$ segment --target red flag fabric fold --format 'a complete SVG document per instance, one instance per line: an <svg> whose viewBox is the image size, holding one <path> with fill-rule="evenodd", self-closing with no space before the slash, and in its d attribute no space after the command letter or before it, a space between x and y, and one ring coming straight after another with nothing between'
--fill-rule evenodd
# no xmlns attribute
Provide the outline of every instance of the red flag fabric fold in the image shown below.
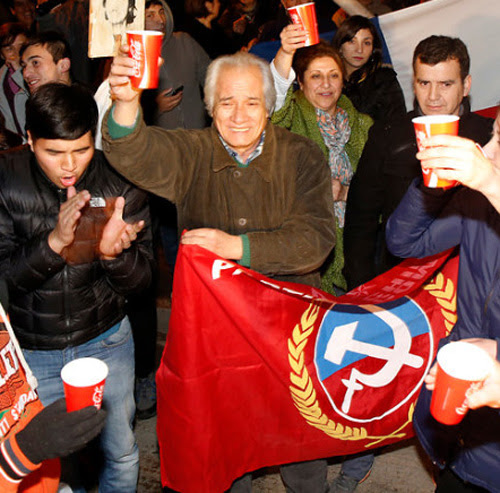
<svg viewBox="0 0 500 493"><path fill-rule="evenodd" d="M416 397L435 354L437 341L452 329L455 319L455 293L458 257L449 257L449 252L422 260L408 260L384 275L339 298L305 285L279 282L216 256L198 246L181 246L176 266L169 331L157 378L158 400L158 434L163 485L183 493L222 492L239 476L262 467L371 450L412 436L411 418Z"/></svg>

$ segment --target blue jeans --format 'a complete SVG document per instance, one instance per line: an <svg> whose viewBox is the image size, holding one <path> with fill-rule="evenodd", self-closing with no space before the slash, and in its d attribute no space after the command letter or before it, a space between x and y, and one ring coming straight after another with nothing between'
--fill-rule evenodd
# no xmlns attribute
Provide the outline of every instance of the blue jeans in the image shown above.
<svg viewBox="0 0 500 493"><path fill-rule="evenodd" d="M100 443L104 457L104 464L99 477L99 493L135 493L137 488L139 465L139 453L132 426L135 410L134 391L134 345L129 321L126 316L121 322L118 330L107 337L99 340L92 340L79 346L58 350L23 350L26 359L38 381L38 393L42 402L45 406L65 396L60 371L65 364L79 357L95 357L105 362L110 369L105 385L103 405L107 412L106 422L100 437Z"/></svg>

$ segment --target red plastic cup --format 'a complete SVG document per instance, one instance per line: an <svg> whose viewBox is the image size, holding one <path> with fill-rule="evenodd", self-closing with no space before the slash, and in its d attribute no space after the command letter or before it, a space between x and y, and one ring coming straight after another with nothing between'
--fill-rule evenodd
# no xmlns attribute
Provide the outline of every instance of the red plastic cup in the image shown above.
<svg viewBox="0 0 500 493"><path fill-rule="evenodd" d="M493 360L485 351L475 345L459 341L447 344L440 349L437 356L438 366L435 385L431 401L430 410L433 417L438 421L447 425L454 425L461 422L468 410L465 401L469 392L481 387L484 381L492 370L493 366Z"/></svg>
<svg viewBox="0 0 500 493"><path fill-rule="evenodd" d="M419 152L423 149L422 144L422 140L431 136L441 134L454 135L458 135L459 121L459 116L451 115L430 115L417 117L412 119L414 126ZM457 185L457 181L438 178L434 171L428 168L422 167L424 185L431 188L451 188Z"/></svg>
<svg viewBox="0 0 500 493"><path fill-rule="evenodd" d="M158 60L160 56L163 37L163 33L156 31L129 31L126 33L129 46L129 57L135 61L134 67L135 71L134 76L130 77L132 86L139 89L157 88L159 73Z"/></svg>
<svg viewBox="0 0 500 493"><path fill-rule="evenodd" d="M310 46L319 43L319 37L315 5L313 1L308 3L304 3L300 5L294 5L287 8L287 10L292 21L295 24L301 25L304 30L306 31L307 35L305 46Z"/></svg>
<svg viewBox="0 0 500 493"><path fill-rule="evenodd" d="M96 358L87 357L76 359L65 365L61 371L61 377L63 381L66 400L67 411L70 412L92 405L99 409L101 408L105 381L108 374L108 366L102 361Z"/></svg>

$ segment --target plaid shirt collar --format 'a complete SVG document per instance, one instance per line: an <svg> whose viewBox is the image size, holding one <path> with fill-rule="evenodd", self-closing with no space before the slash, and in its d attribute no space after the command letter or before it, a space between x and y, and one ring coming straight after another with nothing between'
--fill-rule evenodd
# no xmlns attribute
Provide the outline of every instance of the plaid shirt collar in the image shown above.
<svg viewBox="0 0 500 493"><path fill-rule="evenodd" d="M262 154L265 136L265 129L261 135L259 142L256 147L247 160L243 162L237 152L230 148L229 146L219 134L219 139L220 139L224 147L230 156L237 162L239 166L244 167L248 166L252 161Z"/></svg>

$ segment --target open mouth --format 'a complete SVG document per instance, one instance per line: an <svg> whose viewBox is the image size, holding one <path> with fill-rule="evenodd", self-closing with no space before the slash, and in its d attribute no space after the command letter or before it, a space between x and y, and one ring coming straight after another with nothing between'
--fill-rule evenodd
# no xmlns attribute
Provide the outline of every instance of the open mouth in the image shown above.
<svg viewBox="0 0 500 493"><path fill-rule="evenodd" d="M73 186L76 182L76 177L74 176L64 176L66 177L61 177L60 180L62 184L64 187L68 187Z"/></svg>
<svg viewBox="0 0 500 493"><path fill-rule="evenodd" d="M31 89L32 88L36 87L39 83L39 79L29 79L31 80L27 80L28 85Z"/></svg>

